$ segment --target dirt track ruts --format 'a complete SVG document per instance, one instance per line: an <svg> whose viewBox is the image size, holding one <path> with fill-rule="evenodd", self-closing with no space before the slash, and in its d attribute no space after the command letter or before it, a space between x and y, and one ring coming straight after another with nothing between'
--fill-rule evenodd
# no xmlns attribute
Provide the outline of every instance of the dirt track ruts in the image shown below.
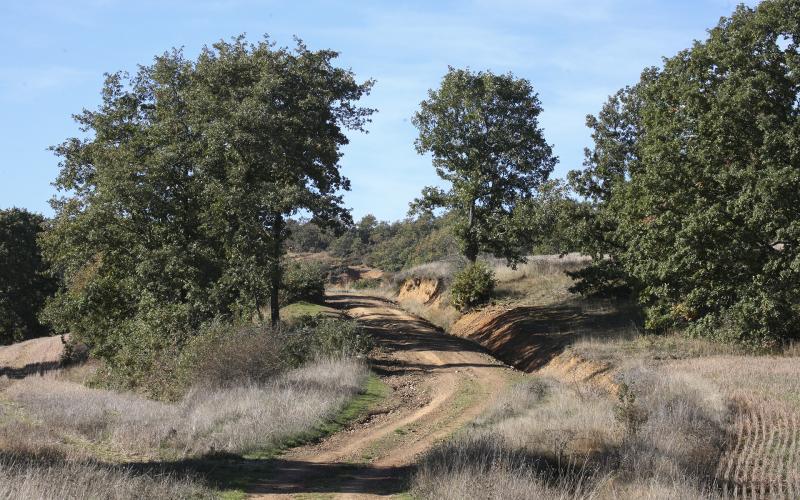
<svg viewBox="0 0 800 500"><path fill-rule="evenodd" d="M740 402L732 427L730 442L717 470L717 478L722 486L723 498L796 498L800 492L800 476L797 471L800 461L800 449L797 445L800 429L795 412L776 405L769 407L758 402Z"/></svg>
<svg viewBox="0 0 800 500"><path fill-rule="evenodd" d="M408 475L417 457L479 415L514 376L513 371L487 354L474 343L444 334L424 320L406 313L386 299L350 293L328 295L328 303L360 322L372 335L378 347L370 360L371 367L391 389L387 399L369 417L317 444L292 449L276 459L264 477L248 489L253 498L290 497L303 494L330 494L345 498L361 498L390 495L406 491Z"/></svg>

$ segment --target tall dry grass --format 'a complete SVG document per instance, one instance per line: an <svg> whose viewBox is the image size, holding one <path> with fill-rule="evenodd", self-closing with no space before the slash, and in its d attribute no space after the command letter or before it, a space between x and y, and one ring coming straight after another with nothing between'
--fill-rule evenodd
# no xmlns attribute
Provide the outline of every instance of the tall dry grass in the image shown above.
<svg viewBox="0 0 800 500"><path fill-rule="evenodd" d="M363 362L351 359L316 361L262 383L249 382L227 387L196 386L178 403L157 402L134 394L89 388L76 383L47 377L25 379L14 384L4 392L27 417L41 423L42 427L77 436L91 443L101 444L122 454L174 456L200 456L214 452L246 453L275 446L290 437L309 430L334 414L361 389L369 372ZM18 420L11 419L3 425L13 427Z"/></svg>
<svg viewBox="0 0 800 500"><path fill-rule="evenodd" d="M406 280L412 278L425 278L441 280L448 284L456 272L466 264L464 258L453 258L445 260L436 261L415 266L398 272L393 274L390 280L394 287L398 287Z"/></svg>
<svg viewBox="0 0 800 500"><path fill-rule="evenodd" d="M625 383L630 385L635 396L623 402L587 387L566 384L550 379L535 376L511 388L472 426L448 442L436 448L423 459L413 479L413 492L424 498L696 498L715 496L713 469L721 453L727 409L721 397L699 379L676 374L667 376L641 367L625 373ZM637 415L635 425L630 422L631 415Z"/></svg>
<svg viewBox="0 0 800 500"><path fill-rule="evenodd" d="M491 257L486 260L492 268L499 283L505 283L527 279L563 274L569 271L576 271L584 267L591 261L591 257L575 253L561 255L532 255L527 257L525 262L513 268L507 265L505 260Z"/></svg>
<svg viewBox="0 0 800 500"><path fill-rule="evenodd" d="M215 494L204 485L190 478L167 475L147 475L137 474L130 469L109 467L87 462L68 462L34 463L9 459L0 459L0 499L8 500L27 499L55 499L62 500L93 499L116 500L140 498L196 499L215 498Z"/></svg>
<svg viewBox="0 0 800 500"><path fill-rule="evenodd" d="M677 360L672 360L667 364L667 369L678 372L690 373L708 380L716 384L720 391L730 399L742 399L769 405L785 405L800 413L800 358L792 356L759 356L715 355L700 358Z"/></svg>
<svg viewBox="0 0 800 500"><path fill-rule="evenodd" d="M572 300L576 298L568 289L574 282L565 272L578 270L585 266L591 261L590 257L577 254L568 254L563 256L555 255L533 255L527 257L527 262L513 268L507 265L505 261L500 259L489 258L488 262L494 271L497 282L495 294L498 301L518 306L547 306Z"/></svg>

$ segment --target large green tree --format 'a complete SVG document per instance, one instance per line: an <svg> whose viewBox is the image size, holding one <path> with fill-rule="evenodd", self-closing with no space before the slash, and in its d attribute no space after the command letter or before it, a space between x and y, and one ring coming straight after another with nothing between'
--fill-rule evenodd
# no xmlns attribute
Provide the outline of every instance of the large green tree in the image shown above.
<svg viewBox="0 0 800 500"><path fill-rule="evenodd" d="M641 83L632 87L627 87L610 96L597 115L587 115L586 124L591 130L593 147L584 149L584 169L569 171L568 176L570 188L580 197L580 201L571 206L568 215L571 220L566 234L575 249L593 258L592 264L571 274L576 280L573 291L594 295L615 295L632 292L633 279L626 271L619 258L627 246L627 242L619 238L619 210L614 201L616 196L623 192L629 179L640 169L641 161L639 150L641 130L640 104L640 90L656 71L651 69L643 73Z"/></svg>
<svg viewBox="0 0 800 500"><path fill-rule="evenodd" d="M575 227L584 227L584 248L598 258L612 277L620 278L634 287L647 313L647 326L652 329L687 328L691 333L768 347L800 334L800 152L800 53L800 3L796 0L766 0L755 9L742 6L711 30L708 38L666 60L662 69L645 71L639 84L612 97L597 118L589 118L596 147L587 154L586 170L571 175L573 186L586 198L585 213Z"/></svg>
<svg viewBox="0 0 800 500"><path fill-rule="evenodd" d="M188 334L212 318L247 319L259 313L270 298L273 321L278 321L278 293L286 217L303 210L328 223L349 219L338 192L350 188L347 180L339 174L340 147L347 142L343 128L362 129L371 111L353 104L370 89L371 82L358 83L351 72L334 66L335 51L310 51L300 42L294 49L278 48L266 40L251 45L241 37L204 49L196 60L187 60L179 50L166 53L131 77L120 73L107 76L100 108L76 116L87 137L70 139L53 149L61 158L61 169L55 185L66 194L52 202L57 216L43 241L47 256L64 276L65 287L48 306L46 316L58 330L73 332L119 369L136 371L136 365L147 365L160 350L183 342Z"/></svg>
<svg viewBox="0 0 800 500"><path fill-rule="evenodd" d="M239 233L236 253L243 257L243 271L255 274L260 270L268 275L271 316L274 325L279 321L279 291L281 280L281 259L288 234L286 220L302 210L311 215L311 221L322 227L337 226L351 222L349 213L342 205L341 191L350 189L350 183L340 172L341 147L349 142L343 130L362 130L373 110L356 106L356 102L369 92L373 82L358 83L351 72L331 65L337 53L327 50L312 52L299 41L294 52L276 49L267 42L249 46L240 38L232 44L218 44L202 53L196 65L197 91L201 96L200 101L207 104L217 157L231 168L236 189L232 190L230 185L218 184L218 197L226 200L217 220L227 219L220 229L224 232L235 226ZM261 262L259 256L268 258L268 266ZM256 250L266 243L265 252Z"/></svg>
<svg viewBox="0 0 800 500"><path fill-rule="evenodd" d="M474 71L450 68L438 89L429 91L429 97L422 104L412 120L420 133L415 145L420 154L431 153L436 173L451 186L447 190L431 187L424 188L422 196L412 204L412 211L425 212L440 207L448 208L457 218L455 232L462 244L464 256L473 263L480 252L488 252L514 263L523 260L525 251L529 247L528 234L514 225L514 211L520 202L531 198L548 177L557 162L539 124L541 104L530 82L509 74L497 75L487 71Z"/></svg>
<svg viewBox="0 0 800 500"><path fill-rule="evenodd" d="M684 324L697 333L767 345L800 334L800 91L800 3L796 0L766 0L754 9L742 6L709 32L709 38L667 60L660 75L642 89L640 153L642 168L632 176L621 205L620 238L628 243L624 257L629 272L643 284L642 299L648 307L648 324L655 329Z"/></svg>
<svg viewBox="0 0 800 500"><path fill-rule="evenodd" d="M49 272L46 264L43 260L37 240L44 227L45 221L42 216L22 209L14 208L0 211L0 345L48 334L48 330L40 323L38 316L45 300L55 292L57 282Z"/></svg>

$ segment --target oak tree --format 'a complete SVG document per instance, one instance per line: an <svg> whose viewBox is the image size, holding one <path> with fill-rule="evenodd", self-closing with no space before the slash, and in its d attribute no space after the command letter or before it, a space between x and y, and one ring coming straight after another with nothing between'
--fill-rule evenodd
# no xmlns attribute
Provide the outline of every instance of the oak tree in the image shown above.
<svg viewBox="0 0 800 500"><path fill-rule="evenodd" d="M45 309L47 319L60 331L71 331L88 344L130 383L149 367L162 351L180 345L199 327L215 318L250 320L271 299L273 321L279 320L277 306L286 218L303 209L327 224L349 219L338 191L349 189L349 182L339 172L340 147L347 142L343 129L362 129L372 110L356 107L355 102L370 90L371 82L358 83L351 71L334 66L335 51L311 51L299 41L294 49L278 48L266 39L253 45L240 37L205 48L196 60L187 59L179 49L167 52L132 76L122 73L108 74L102 92L103 102L98 109L84 111L75 117L87 136L68 140L52 149L62 158L56 185L64 194L51 202L57 215L43 240L44 252L64 279L64 287Z"/></svg>
<svg viewBox="0 0 800 500"><path fill-rule="evenodd" d="M474 71L450 68L438 89L429 91L428 99L422 102L412 121L420 132L415 144L419 154L430 153L438 176L449 184L448 190L426 186L421 198L412 203L412 212L428 212L439 207L449 209L457 219L455 231L462 244L463 255L473 263L480 252L487 252L506 259L512 264L523 260L529 236L515 226L513 216L515 209L520 202L530 198L547 179L557 162L539 124L539 116L542 110L538 96L529 81L509 74L497 75L487 71Z"/></svg>

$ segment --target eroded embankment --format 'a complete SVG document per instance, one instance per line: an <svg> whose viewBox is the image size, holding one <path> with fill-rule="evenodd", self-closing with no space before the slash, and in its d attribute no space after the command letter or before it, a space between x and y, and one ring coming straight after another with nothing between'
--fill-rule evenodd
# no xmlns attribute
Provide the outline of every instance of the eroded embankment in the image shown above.
<svg viewBox="0 0 800 500"><path fill-rule="evenodd" d="M491 306L459 316L449 328L449 334L471 340L481 345L498 359L518 369L529 373L536 371L568 383L586 383L616 394L619 385L615 382L613 367L608 363L586 359L564 349L574 337L573 326L584 320L579 310L567 305L542 307L522 306ZM401 285L397 298L400 305L411 306L418 312L421 308L431 316L440 315L445 308L453 309L444 300L444 284L435 278L409 278Z"/></svg>
<svg viewBox="0 0 800 500"><path fill-rule="evenodd" d="M61 368L67 337L54 336L32 339L6 346L0 346L0 377L21 378L34 374L42 374L49 371Z"/></svg>

